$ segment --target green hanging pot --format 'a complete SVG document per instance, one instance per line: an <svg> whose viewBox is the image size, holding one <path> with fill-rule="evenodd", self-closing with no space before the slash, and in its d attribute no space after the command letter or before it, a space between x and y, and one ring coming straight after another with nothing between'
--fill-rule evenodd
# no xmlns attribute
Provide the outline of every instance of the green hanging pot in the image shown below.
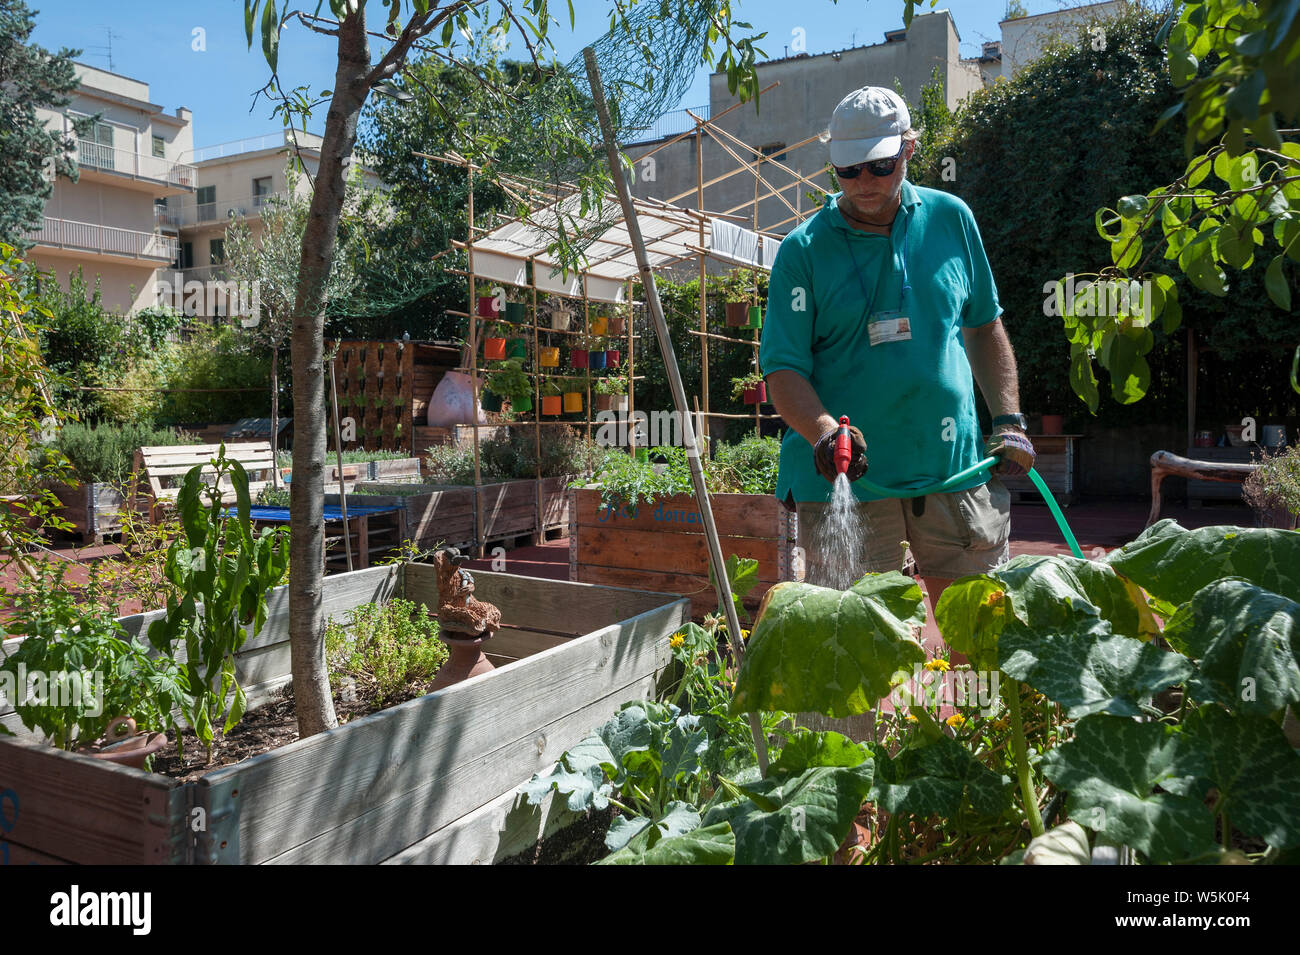
<svg viewBox="0 0 1300 955"><path fill-rule="evenodd" d="M507 302L505 312L505 317L507 321L517 324L528 324L527 316L528 312L528 308L525 303L513 302Z"/></svg>
<svg viewBox="0 0 1300 955"><path fill-rule="evenodd" d="M761 329L763 322L763 309L759 306L750 306L748 310L748 318L747 327L754 329Z"/></svg>
<svg viewBox="0 0 1300 955"><path fill-rule="evenodd" d="M527 343L525 338L512 338L507 340L507 358L518 358L522 359L527 357Z"/></svg>
<svg viewBox="0 0 1300 955"><path fill-rule="evenodd" d="M524 413L533 409L533 401L531 396L527 394L517 396L511 398L511 403L512 409L518 413Z"/></svg>

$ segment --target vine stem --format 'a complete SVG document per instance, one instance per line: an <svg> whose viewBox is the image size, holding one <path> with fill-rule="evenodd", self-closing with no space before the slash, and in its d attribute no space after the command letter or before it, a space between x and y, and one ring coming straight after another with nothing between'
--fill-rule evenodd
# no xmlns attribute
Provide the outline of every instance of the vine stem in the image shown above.
<svg viewBox="0 0 1300 955"><path fill-rule="evenodd" d="M1026 816L1033 837L1042 836L1045 831L1038 809L1037 797L1032 784L1027 756L1027 749L1020 709L1020 685L1017 681L1008 679L1005 685L1007 689L1007 700L1010 712L1013 732L1012 744L1016 765L1016 769Z"/></svg>

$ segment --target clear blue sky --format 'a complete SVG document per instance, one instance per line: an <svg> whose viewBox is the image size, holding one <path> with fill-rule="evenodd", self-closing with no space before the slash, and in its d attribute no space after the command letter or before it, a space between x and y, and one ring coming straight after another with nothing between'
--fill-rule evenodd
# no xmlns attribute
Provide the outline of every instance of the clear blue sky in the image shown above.
<svg viewBox="0 0 1300 955"><path fill-rule="evenodd" d="M181 105L193 110L194 143L198 147L274 132L282 128L264 98L253 109L253 94L270 76L258 44L249 52L243 32L243 3L229 0L27 0L37 12L33 41L54 51L61 47L81 48L81 61L107 70L110 41L114 71L149 84L152 100L171 112ZM902 27L903 0L804 0L738 0L736 17L769 34L759 45L772 59L783 56L795 29L802 27L810 54L883 41L883 32ZM287 86L309 85L313 92L333 87L333 39L313 34L295 22L288 25L281 40L280 73ZM1005 0L940 0L939 7L951 10L962 40L962 55L976 55L982 41L1000 38L997 24L1005 10ZM569 59L608 25L609 0L574 0L578 29L570 31L565 3L555 0L552 10L566 14L552 36L562 58ZM707 71L702 68L680 106L707 103ZM1068 0L1025 0L1030 15L1082 4ZM316 133L324 129L324 106L308 125ZM195 50L195 28L202 29L204 50ZM314 10L315 3L299 0L296 8ZM369 3L381 12L378 0Z"/></svg>

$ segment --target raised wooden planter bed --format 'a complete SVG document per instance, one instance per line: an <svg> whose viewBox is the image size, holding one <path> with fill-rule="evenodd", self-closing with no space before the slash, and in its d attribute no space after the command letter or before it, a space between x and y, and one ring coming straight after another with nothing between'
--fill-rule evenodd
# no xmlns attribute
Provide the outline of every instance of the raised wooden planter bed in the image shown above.
<svg viewBox="0 0 1300 955"><path fill-rule="evenodd" d="M51 491L57 496L62 505L61 515L73 525L83 544L102 544L104 538L121 532L121 512L126 500L122 487L108 483L91 483L71 485L59 483L50 486Z"/></svg>
<svg viewBox="0 0 1300 955"><path fill-rule="evenodd" d="M687 601L657 594L475 571L478 595L500 606L506 626L490 643L498 670L208 774L192 784L59 751L29 739L0 739L0 789L11 826L0 851L11 862L122 864L488 862L516 853L558 822L555 806L529 807L512 792L630 700L652 697L670 660L669 639L687 618ZM326 613L336 616L363 602L398 595L430 605L437 599L432 567L409 563L328 577L323 588ZM289 678L286 590L272 596L269 626L239 654L240 677L258 703ZM155 619L156 613L122 619L133 632Z"/></svg>
<svg viewBox="0 0 1300 955"><path fill-rule="evenodd" d="M691 598L691 616L698 618L717 609L717 598L708 577L708 551L694 495L676 495L638 508L635 514L602 506L600 489L591 487L570 490L570 580L678 594ZM758 585L743 599L747 608L756 609L764 593L776 582L792 579L792 554L797 538L796 518L771 495L718 494L711 497L713 515L721 538L724 557L734 554L759 560Z"/></svg>

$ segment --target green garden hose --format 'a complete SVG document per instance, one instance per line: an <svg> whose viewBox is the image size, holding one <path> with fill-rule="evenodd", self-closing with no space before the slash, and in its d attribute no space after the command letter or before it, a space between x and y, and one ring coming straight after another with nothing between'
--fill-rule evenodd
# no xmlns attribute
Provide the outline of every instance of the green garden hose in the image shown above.
<svg viewBox="0 0 1300 955"><path fill-rule="evenodd" d="M975 465L963 470L941 482L927 487L912 489L888 489L875 484L864 476L856 482L872 493L884 497L912 498L937 493L945 493L962 484L971 478L992 468L1000 460L995 456L989 456ZM1084 556L1061 510L1049 488L1035 469L1029 468L1028 476L1043 497L1074 556L1082 559Z"/></svg>

